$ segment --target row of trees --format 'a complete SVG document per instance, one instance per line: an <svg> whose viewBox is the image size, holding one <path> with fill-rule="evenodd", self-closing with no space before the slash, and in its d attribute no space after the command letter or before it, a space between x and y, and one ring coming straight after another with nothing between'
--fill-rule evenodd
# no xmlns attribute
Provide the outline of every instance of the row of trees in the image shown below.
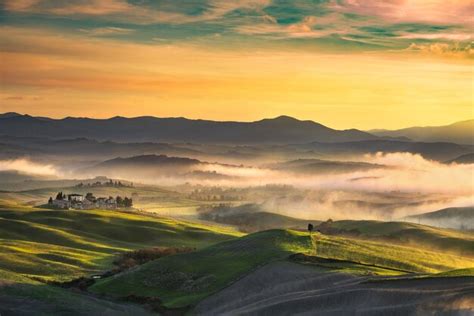
<svg viewBox="0 0 474 316"><path fill-rule="evenodd" d="M133 187L133 183L127 184L125 184L120 181L116 181L108 180L110 181L102 182L98 181L93 183L89 183L85 184L81 182L74 187L80 188L85 187L129 187Z"/></svg>
<svg viewBox="0 0 474 316"><path fill-rule="evenodd" d="M121 196L117 196L116 198L116 202L118 207L131 207L133 206L133 202L132 198L124 197L123 199Z"/></svg>

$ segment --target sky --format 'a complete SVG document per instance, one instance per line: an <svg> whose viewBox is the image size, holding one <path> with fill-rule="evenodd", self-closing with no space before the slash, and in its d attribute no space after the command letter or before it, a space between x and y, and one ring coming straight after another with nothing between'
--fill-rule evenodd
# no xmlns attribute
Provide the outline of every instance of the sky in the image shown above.
<svg viewBox="0 0 474 316"><path fill-rule="evenodd" d="M70 116L105 118L119 115L129 117L146 115L224 120L250 121L282 115L313 120L337 129L354 128L365 129L441 125L474 118L473 46L474 4L469 0L201 0L72 0L66 1L44 0L0 0L0 112L15 112L59 118Z"/></svg>

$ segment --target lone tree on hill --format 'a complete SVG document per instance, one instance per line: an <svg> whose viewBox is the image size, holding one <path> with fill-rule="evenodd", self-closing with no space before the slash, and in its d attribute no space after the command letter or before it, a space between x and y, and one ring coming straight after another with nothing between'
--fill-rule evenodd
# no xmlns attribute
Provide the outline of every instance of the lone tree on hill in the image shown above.
<svg viewBox="0 0 474 316"><path fill-rule="evenodd" d="M309 223L308 226L308 228L307 228L310 234L311 235L314 228L313 224Z"/></svg>

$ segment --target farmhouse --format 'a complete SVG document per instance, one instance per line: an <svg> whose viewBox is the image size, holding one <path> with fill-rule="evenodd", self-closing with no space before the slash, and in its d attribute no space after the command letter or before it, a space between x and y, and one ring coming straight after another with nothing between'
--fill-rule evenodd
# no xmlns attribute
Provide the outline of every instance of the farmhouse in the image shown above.
<svg viewBox="0 0 474 316"><path fill-rule="evenodd" d="M84 195L74 193L66 195L61 192L59 192L54 200L51 196L49 199L48 204L55 208L66 209L111 209L124 208L132 207L133 203L132 199L127 197L121 198L123 197L118 196L115 198L110 196L108 197L96 197L91 193L87 193L84 197Z"/></svg>

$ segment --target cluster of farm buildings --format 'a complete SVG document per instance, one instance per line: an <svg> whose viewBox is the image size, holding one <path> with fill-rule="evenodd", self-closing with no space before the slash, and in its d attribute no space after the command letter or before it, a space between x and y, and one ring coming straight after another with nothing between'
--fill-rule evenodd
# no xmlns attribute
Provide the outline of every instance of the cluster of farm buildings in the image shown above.
<svg viewBox="0 0 474 316"><path fill-rule="evenodd" d="M123 198L119 196L115 198L110 196L111 197L95 197L92 193L88 193L85 195L73 193L74 194L64 194L61 192L59 192L54 200L51 196L49 199L48 204L49 205L56 208L65 209L116 209L122 207L131 207L133 203L131 198Z"/></svg>

